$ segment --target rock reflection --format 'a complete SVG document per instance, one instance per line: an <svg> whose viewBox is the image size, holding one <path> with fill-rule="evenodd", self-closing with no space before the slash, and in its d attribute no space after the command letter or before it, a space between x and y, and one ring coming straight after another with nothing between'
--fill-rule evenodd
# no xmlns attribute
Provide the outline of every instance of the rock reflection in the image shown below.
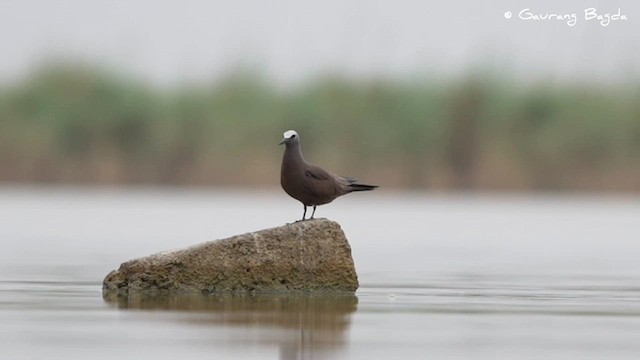
<svg viewBox="0 0 640 360"><path fill-rule="evenodd" d="M206 316L188 317L182 320L195 324L215 326L232 326L267 330L251 332L258 342L279 346L281 359L331 358L330 354L338 351L346 346L346 334L350 324L350 316L357 308L358 298L352 294L226 294L216 295L195 293L149 292L136 292L125 294L114 292L104 292L103 297L106 303L121 309L164 310L206 313Z"/></svg>

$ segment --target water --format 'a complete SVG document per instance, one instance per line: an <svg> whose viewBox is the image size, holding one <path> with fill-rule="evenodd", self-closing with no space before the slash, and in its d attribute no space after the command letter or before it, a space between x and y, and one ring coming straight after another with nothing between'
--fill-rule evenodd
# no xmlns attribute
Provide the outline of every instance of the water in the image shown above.
<svg viewBox="0 0 640 360"><path fill-rule="evenodd" d="M1 188L0 199L0 359L176 359L427 359L636 359L640 349L640 264L637 260L640 211L640 198L623 196L481 195L441 195L382 191L351 195L319 208L317 215L339 221L351 243L361 286L355 295L336 296L236 295L211 296L199 294L162 297L139 293L128 297L103 296L100 283L105 275L126 259L289 222L301 216L302 207L278 191L252 191L233 189L210 191L155 189Z"/></svg>

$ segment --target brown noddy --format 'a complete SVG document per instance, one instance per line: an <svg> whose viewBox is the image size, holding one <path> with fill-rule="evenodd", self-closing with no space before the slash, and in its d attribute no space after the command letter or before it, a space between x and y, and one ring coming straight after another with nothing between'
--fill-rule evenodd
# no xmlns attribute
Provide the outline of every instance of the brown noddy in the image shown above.
<svg viewBox="0 0 640 360"><path fill-rule="evenodd" d="M373 190L379 186L360 184L356 178L339 176L332 174L320 167L307 163L302 154L299 135L293 130L289 130L283 133L283 139L279 145L285 144L286 148L284 152L281 170L281 185L284 191L292 197L303 203L304 211L302 220L305 220L306 212L308 206L313 206L313 211L310 218L312 220L317 206L329 203L338 197L356 191L364 191Z"/></svg>

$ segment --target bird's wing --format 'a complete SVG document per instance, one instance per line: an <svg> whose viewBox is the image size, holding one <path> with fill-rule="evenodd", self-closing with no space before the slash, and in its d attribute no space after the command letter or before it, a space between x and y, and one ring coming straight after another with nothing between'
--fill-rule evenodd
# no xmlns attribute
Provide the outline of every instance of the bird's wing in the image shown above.
<svg viewBox="0 0 640 360"><path fill-rule="evenodd" d="M305 172L305 177L318 181L331 181L334 179L333 175L328 172L325 170L319 167L311 165L310 165L306 167Z"/></svg>
<svg viewBox="0 0 640 360"><path fill-rule="evenodd" d="M340 192L340 186L335 176L323 169L319 167L311 165L308 165L305 170L305 176L304 185L308 192L313 193L315 197L325 199L334 199Z"/></svg>
<svg viewBox="0 0 640 360"><path fill-rule="evenodd" d="M339 176L339 178L347 184L354 184L359 182L359 180L357 178L348 176Z"/></svg>

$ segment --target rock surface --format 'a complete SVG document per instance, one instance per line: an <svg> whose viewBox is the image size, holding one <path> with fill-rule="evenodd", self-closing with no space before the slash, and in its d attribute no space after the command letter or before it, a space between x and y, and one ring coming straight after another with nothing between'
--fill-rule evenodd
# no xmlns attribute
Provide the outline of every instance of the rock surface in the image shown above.
<svg viewBox="0 0 640 360"><path fill-rule="evenodd" d="M125 292L132 290L183 290L213 292L236 291L310 291L314 290L352 292L358 288L358 282L349 244L338 223L325 219L313 219L191 246L185 249L160 253L122 263L120 268L109 273L103 281L103 290Z"/></svg>

